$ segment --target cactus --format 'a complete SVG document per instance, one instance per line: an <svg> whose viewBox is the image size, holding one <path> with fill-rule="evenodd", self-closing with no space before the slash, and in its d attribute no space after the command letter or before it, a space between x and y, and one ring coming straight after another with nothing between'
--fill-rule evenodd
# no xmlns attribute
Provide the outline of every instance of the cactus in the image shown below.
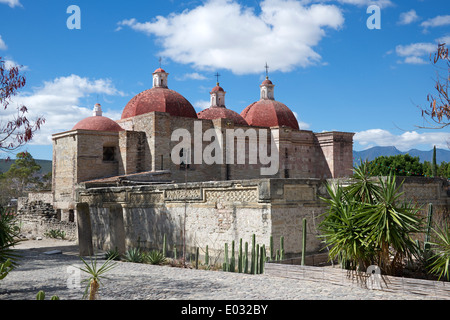
<svg viewBox="0 0 450 320"><path fill-rule="evenodd" d="M242 273L243 265L242 247L242 238L240 238L239 248L238 259L238 273Z"/></svg>
<svg viewBox="0 0 450 320"><path fill-rule="evenodd" d="M277 261L281 260L279 258L279 249L276 250L276 255L275 260Z"/></svg>
<svg viewBox="0 0 450 320"><path fill-rule="evenodd" d="M255 242L256 237L254 233L252 236L252 245L251 260L250 273L253 274L255 273L255 260L256 254L255 250L256 250L255 244L256 240Z"/></svg>
<svg viewBox="0 0 450 320"><path fill-rule="evenodd" d="M284 236L281 236L280 239L280 260L284 260L284 252L285 254L284 247Z"/></svg>
<svg viewBox="0 0 450 320"><path fill-rule="evenodd" d="M198 269L199 257L199 247L197 247L196 250L195 264L195 268Z"/></svg>
<svg viewBox="0 0 450 320"><path fill-rule="evenodd" d="M164 234L163 239L163 244L162 253L164 258L166 258L166 234Z"/></svg>
<svg viewBox="0 0 450 320"><path fill-rule="evenodd" d="M231 257L229 271L231 272L235 272L235 242L233 239L231 247Z"/></svg>
<svg viewBox="0 0 450 320"><path fill-rule="evenodd" d="M255 269L254 274L258 274L259 272L259 252L260 248L258 243L256 246L255 266Z"/></svg>
<svg viewBox="0 0 450 320"><path fill-rule="evenodd" d="M245 250L244 267L244 273L248 273L248 242L245 242Z"/></svg>
<svg viewBox="0 0 450 320"><path fill-rule="evenodd" d="M205 265L208 266L209 264L209 254L208 245L206 245L205 260Z"/></svg>
<svg viewBox="0 0 450 320"><path fill-rule="evenodd" d="M269 261L272 261L274 259L273 250L273 236L270 236L269 251L270 251L269 254Z"/></svg>
<svg viewBox="0 0 450 320"><path fill-rule="evenodd" d="M260 263L259 273L262 274L264 273L265 254L265 247L263 244L260 248L260 261L259 265Z"/></svg>
<svg viewBox="0 0 450 320"><path fill-rule="evenodd" d="M38 292L36 298L36 300L45 300L45 292L41 290L41 291Z"/></svg>
<svg viewBox="0 0 450 320"><path fill-rule="evenodd" d="M303 220L302 241L302 256L301 265L305 266L305 262L306 246L306 239L307 231L306 227L307 221L305 217Z"/></svg>
<svg viewBox="0 0 450 320"><path fill-rule="evenodd" d="M36 296L36 300L45 300L45 292L41 290L40 290ZM57 295L53 295L55 296L52 296L50 300L60 300L58 296Z"/></svg>
<svg viewBox="0 0 450 320"><path fill-rule="evenodd" d="M224 252L225 256L224 267L224 271L229 271L229 267L228 252L228 243L225 243L225 254Z"/></svg>

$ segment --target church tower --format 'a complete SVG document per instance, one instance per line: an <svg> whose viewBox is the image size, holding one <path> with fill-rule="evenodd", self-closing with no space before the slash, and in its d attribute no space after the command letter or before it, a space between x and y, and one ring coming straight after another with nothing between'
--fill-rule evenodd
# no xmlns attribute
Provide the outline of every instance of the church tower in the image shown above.
<svg viewBox="0 0 450 320"><path fill-rule="evenodd" d="M268 76L266 76L266 80L264 80L260 86L260 99L263 100L275 100L274 97L274 86L272 82L268 79Z"/></svg>
<svg viewBox="0 0 450 320"><path fill-rule="evenodd" d="M210 107L225 107L225 93L226 93L222 87L220 87L218 81L215 87L214 87L210 93L210 98L211 102Z"/></svg>
<svg viewBox="0 0 450 320"><path fill-rule="evenodd" d="M97 104L95 104L93 111L93 116L102 116L102 111L101 106L98 102Z"/></svg>
<svg viewBox="0 0 450 320"><path fill-rule="evenodd" d="M161 68L159 68L155 70L153 74L153 87L166 88L168 88L168 76L169 74L165 72L166 71Z"/></svg>

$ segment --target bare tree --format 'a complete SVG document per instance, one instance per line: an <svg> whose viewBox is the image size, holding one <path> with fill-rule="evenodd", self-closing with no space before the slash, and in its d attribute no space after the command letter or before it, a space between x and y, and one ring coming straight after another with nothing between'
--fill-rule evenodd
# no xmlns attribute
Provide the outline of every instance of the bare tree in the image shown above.
<svg viewBox="0 0 450 320"><path fill-rule="evenodd" d="M44 117L38 117L34 122L27 119L26 115L28 111L27 107L23 105L16 105L16 109L14 113L9 116L1 116L0 121L0 151L12 151L22 146L31 140L36 132L45 121ZM9 113L6 111L12 102L11 98L17 94L19 89L23 88L26 84L26 80L24 76L20 74L18 66L14 66L8 69L1 56L0 59L0 103L4 113Z"/></svg>
<svg viewBox="0 0 450 320"><path fill-rule="evenodd" d="M437 67L437 75L435 87L436 91L435 95L430 94L426 97L429 104L427 108L422 109L422 116L426 121L430 120L435 123L433 126L427 128L441 129L450 125L450 102L448 92L450 77L450 59L448 53L448 49L444 43L438 45L436 53L431 58L432 63Z"/></svg>

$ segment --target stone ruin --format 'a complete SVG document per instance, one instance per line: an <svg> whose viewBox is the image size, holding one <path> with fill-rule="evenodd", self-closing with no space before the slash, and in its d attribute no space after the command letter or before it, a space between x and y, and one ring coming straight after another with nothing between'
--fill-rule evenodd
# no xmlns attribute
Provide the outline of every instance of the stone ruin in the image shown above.
<svg viewBox="0 0 450 320"><path fill-rule="evenodd" d="M18 207L17 214L18 221L20 225L21 235L22 238L32 239L41 238L46 234L52 230L60 231L65 233L65 239L72 240L77 239L77 225L75 221L74 216L69 214L68 219L61 219L61 215L60 210L55 210L52 204L41 200L31 200L28 198L22 198L20 201L20 206Z"/></svg>

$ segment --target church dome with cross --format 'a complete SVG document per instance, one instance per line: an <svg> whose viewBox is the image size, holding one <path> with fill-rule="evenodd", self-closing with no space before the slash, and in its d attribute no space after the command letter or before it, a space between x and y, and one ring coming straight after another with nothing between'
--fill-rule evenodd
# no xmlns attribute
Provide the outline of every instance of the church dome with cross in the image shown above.
<svg viewBox="0 0 450 320"><path fill-rule="evenodd" d="M216 86L211 90L210 95L210 107L198 113L197 116L200 119L206 119L210 120L219 119L229 119L237 125L247 125L247 123L243 117L238 113L225 107L225 96L226 92L224 90L219 84L219 82L217 82Z"/></svg>
<svg viewBox="0 0 450 320"><path fill-rule="evenodd" d="M177 92L168 88L168 73L160 67L153 72L153 87L140 93L132 98L125 107L122 113L121 119L124 119L152 112L156 111L169 113L172 116L182 117L197 118L197 114L194 108L189 101Z"/></svg>
<svg viewBox="0 0 450 320"><path fill-rule="evenodd" d="M85 118L77 123L71 130L86 130L103 131L118 132L123 130L120 125L111 119L102 115L102 110L100 104L95 104L93 112L93 116Z"/></svg>
<svg viewBox="0 0 450 320"><path fill-rule="evenodd" d="M298 122L293 112L284 104L275 100L274 95L274 85L268 76L268 72L266 71L266 78L260 86L260 100L249 105L241 113L241 115L250 126L269 127L283 127L281 126L289 127L293 129L299 130ZM266 70L268 69L267 63L266 65Z"/></svg>

